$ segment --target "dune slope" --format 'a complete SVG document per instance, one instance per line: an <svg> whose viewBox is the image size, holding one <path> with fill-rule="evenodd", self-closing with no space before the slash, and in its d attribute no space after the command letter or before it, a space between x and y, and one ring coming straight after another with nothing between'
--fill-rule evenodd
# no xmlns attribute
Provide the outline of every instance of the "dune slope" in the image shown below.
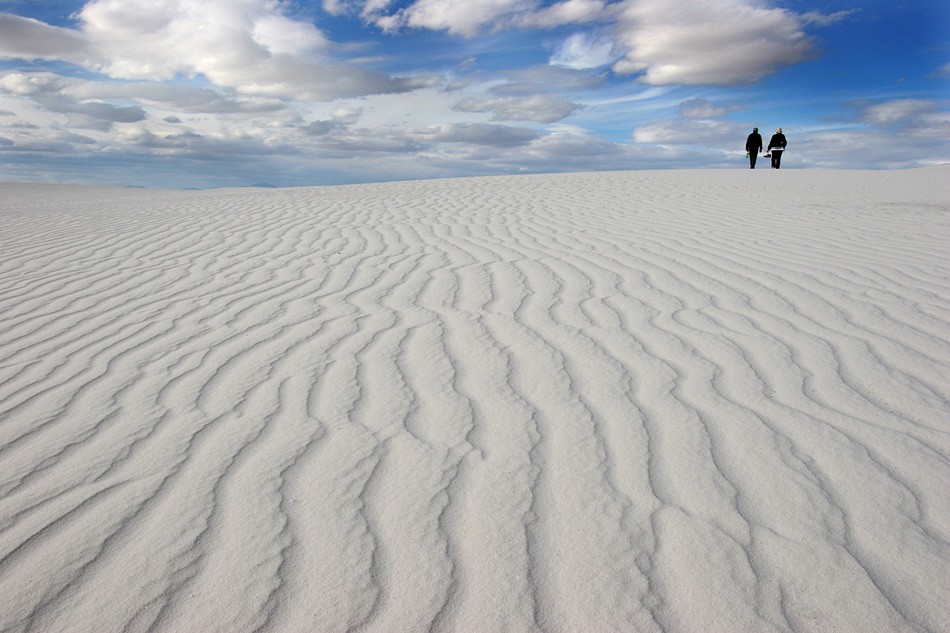
<svg viewBox="0 0 950 633"><path fill-rule="evenodd" d="M641 172L483 178L304 189L182 192L0 184L0 631L945 631L950 630L950 414L948 387L950 360L950 169L902 172L747 171Z"/></svg>

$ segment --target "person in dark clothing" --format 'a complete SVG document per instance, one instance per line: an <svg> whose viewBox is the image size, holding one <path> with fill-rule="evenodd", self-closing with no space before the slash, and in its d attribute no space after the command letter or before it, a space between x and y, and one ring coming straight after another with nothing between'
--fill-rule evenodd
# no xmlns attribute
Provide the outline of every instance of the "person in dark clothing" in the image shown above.
<svg viewBox="0 0 950 633"><path fill-rule="evenodd" d="M779 169L783 152L787 145L787 141L785 136L782 131L782 128L778 128L775 133L771 138L768 148L768 151L771 156L771 167L774 169Z"/></svg>
<svg viewBox="0 0 950 633"><path fill-rule="evenodd" d="M755 169L756 161L758 153L763 149L763 141L756 126L748 137L746 144L746 149L750 162L750 169Z"/></svg>

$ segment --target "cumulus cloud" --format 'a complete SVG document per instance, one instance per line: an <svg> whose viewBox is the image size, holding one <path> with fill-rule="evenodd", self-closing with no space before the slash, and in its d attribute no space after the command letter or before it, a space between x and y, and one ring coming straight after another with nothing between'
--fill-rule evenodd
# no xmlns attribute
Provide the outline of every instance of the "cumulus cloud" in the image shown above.
<svg viewBox="0 0 950 633"><path fill-rule="evenodd" d="M653 85L692 84L728 85L751 82L773 72L782 65L794 64L807 58L812 53L812 43L802 29L803 21L797 14L748 0L625 0L617 24L617 41L626 51L623 59L614 64L615 71L621 73L642 73L641 80Z"/></svg>
<svg viewBox="0 0 950 633"><path fill-rule="evenodd" d="M190 75L202 73L221 85L240 85L237 77L268 63L281 54L304 54L319 48L325 43L323 36L311 25L295 21L279 14L275 3L246 0L90 0L78 14L82 32L106 57L101 69L112 76L155 80L172 79L178 72Z"/></svg>
<svg viewBox="0 0 950 633"><path fill-rule="evenodd" d="M454 107L455 111L470 112L489 112L493 114L493 120L500 121L534 121L542 123L550 123L562 120L580 109L580 105L554 95L536 95L522 98L512 97L506 97L482 100L474 98L467 98L460 101Z"/></svg>
<svg viewBox="0 0 950 633"><path fill-rule="evenodd" d="M57 28L32 19L0 14L0 58L45 59L79 63L114 78L167 82L179 76L204 77L213 84L245 94L322 100L412 90L419 81L395 78L351 64L345 65L330 59L328 39L312 24L284 15L285 3L275 0L89 0L76 15L79 29Z"/></svg>

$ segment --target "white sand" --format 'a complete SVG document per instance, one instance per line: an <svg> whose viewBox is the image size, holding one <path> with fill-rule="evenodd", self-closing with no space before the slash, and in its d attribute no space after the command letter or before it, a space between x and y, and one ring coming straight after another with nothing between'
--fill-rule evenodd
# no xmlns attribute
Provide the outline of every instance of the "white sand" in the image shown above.
<svg viewBox="0 0 950 633"><path fill-rule="evenodd" d="M0 631L380 631L561 632L950 631L950 260L950 167L907 172L737 171L634 172L452 180L309 189L184 192L0 184Z"/></svg>

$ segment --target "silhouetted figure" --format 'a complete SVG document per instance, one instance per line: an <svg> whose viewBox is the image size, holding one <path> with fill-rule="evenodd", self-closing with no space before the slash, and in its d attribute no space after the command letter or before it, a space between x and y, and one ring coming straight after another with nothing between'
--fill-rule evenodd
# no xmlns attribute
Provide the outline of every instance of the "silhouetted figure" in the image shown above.
<svg viewBox="0 0 950 633"><path fill-rule="evenodd" d="M748 137L746 144L746 149L750 162L750 169L755 169L756 161L758 153L763 149L763 141L756 126Z"/></svg>
<svg viewBox="0 0 950 633"><path fill-rule="evenodd" d="M771 156L771 167L774 169L779 169L783 152L787 144L786 138L782 131L782 128L778 128L771 138L768 148L768 151Z"/></svg>

